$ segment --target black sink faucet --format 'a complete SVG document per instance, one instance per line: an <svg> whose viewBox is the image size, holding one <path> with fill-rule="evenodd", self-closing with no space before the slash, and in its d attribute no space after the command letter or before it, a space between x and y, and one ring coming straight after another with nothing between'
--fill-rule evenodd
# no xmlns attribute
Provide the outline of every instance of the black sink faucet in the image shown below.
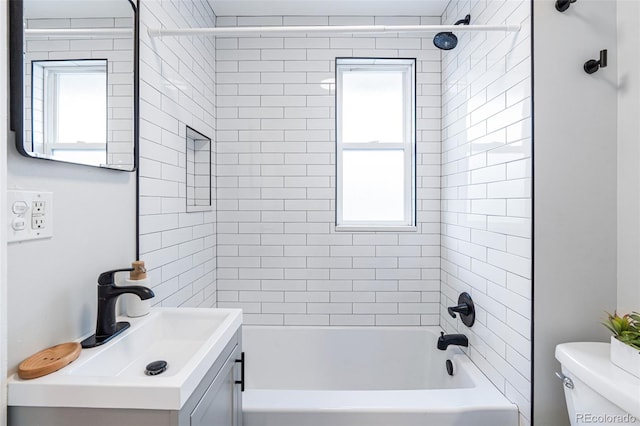
<svg viewBox="0 0 640 426"><path fill-rule="evenodd" d="M133 271L133 267L108 271L101 274L98 279L98 295L97 314L96 333L82 341L82 348L89 348L101 345L108 341L129 327L131 323L125 322L116 322L115 308L117 299L120 295L131 293L137 295L140 299L145 300L155 296L152 290L143 286L115 286L115 274L119 272Z"/></svg>
<svg viewBox="0 0 640 426"><path fill-rule="evenodd" d="M441 336L438 338L437 345L438 350L446 350L449 345L452 345L468 347L468 338L463 334L449 334L445 335L444 332L441 332Z"/></svg>

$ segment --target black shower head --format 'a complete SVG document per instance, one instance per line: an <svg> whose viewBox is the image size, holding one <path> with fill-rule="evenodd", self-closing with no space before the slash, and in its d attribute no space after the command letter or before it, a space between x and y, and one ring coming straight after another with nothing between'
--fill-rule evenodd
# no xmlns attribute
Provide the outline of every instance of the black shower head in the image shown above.
<svg viewBox="0 0 640 426"><path fill-rule="evenodd" d="M442 50L449 50L453 49L457 46L458 40L456 36L451 32L441 32L436 34L433 40L434 45L438 48ZM464 19L458 21L453 25L469 25L470 21L470 15L466 15Z"/></svg>
<svg viewBox="0 0 640 426"><path fill-rule="evenodd" d="M451 32L440 32L434 36L433 42L436 47L442 50L450 50L454 49L457 45L458 41L457 37Z"/></svg>

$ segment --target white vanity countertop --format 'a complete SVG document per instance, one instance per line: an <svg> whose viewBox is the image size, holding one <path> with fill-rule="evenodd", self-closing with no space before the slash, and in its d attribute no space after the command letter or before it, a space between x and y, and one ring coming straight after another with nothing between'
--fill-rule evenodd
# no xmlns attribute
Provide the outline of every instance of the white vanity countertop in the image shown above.
<svg viewBox="0 0 640 426"><path fill-rule="evenodd" d="M8 406L64 407L179 410L180 410L242 324L242 312L238 309L168 308L153 308L150 314L140 318L117 318L131 323L131 327L104 345L89 349L83 349L78 359L64 368L49 375L31 380L22 380L16 374L10 377L8 383ZM157 360L165 360L168 364L167 371L157 376L148 376L144 374L146 364Z"/></svg>

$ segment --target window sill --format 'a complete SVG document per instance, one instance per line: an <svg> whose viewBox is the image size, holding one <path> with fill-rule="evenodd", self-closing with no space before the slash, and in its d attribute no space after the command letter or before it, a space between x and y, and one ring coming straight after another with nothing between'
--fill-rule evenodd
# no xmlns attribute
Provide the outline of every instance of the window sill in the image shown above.
<svg viewBox="0 0 640 426"><path fill-rule="evenodd" d="M335 227L335 231L338 232L417 232L418 229L417 226L359 226L339 225Z"/></svg>

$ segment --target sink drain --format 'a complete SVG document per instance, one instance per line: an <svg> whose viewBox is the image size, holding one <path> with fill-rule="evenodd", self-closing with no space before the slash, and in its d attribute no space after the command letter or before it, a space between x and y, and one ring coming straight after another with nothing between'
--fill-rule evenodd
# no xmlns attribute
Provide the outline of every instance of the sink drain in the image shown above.
<svg viewBox="0 0 640 426"><path fill-rule="evenodd" d="M162 360L158 360L150 363L146 366L145 373L146 375L153 376L158 375L166 371L168 365L166 361Z"/></svg>

